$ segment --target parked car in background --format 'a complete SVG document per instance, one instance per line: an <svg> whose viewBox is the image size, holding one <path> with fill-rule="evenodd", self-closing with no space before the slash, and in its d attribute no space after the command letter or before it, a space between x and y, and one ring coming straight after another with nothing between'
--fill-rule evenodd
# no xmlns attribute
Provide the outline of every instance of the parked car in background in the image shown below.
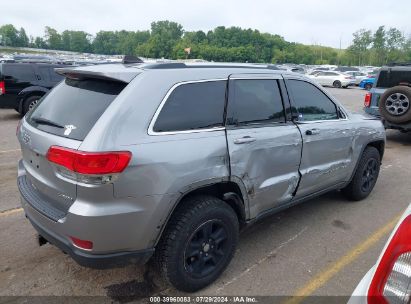
<svg viewBox="0 0 411 304"><path fill-rule="evenodd" d="M359 68L350 66L339 66L333 70L336 71L343 72L352 71L359 71Z"/></svg>
<svg viewBox="0 0 411 304"><path fill-rule="evenodd" d="M309 71L308 76L313 75L315 75L321 72L324 72L321 70L314 70L310 72Z"/></svg>
<svg viewBox="0 0 411 304"><path fill-rule="evenodd" d="M353 77L354 77L355 81L354 82L355 85L359 85L361 81L367 78L367 74L361 72L355 71L348 71L344 73Z"/></svg>
<svg viewBox="0 0 411 304"><path fill-rule="evenodd" d="M359 88L360 87L369 91L372 87L375 82L375 77L370 77L372 78L366 78L362 80L359 84Z"/></svg>
<svg viewBox="0 0 411 304"><path fill-rule="evenodd" d="M400 303L410 303L411 295L411 204L405 212L391 234L382 252L375 265L368 271L355 289L348 303L349 304L377 304Z"/></svg>
<svg viewBox="0 0 411 304"><path fill-rule="evenodd" d="M340 72L332 71L323 71L307 76L312 79L318 83L324 86L331 86L337 88L342 88L340 87L346 88L351 85L354 85L355 81L355 77Z"/></svg>
<svg viewBox="0 0 411 304"><path fill-rule="evenodd" d="M66 78L23 118L16 132L23 153L18 166L18 183L25 215L41 236L41 243L48 241L66 252L82 265L100 268L114 267L133 262L145 263L151 258L166 280L180 290L195 291L206 286L218 278L230 262L236 250L240 229L266 216L330 191L340 189L349 199L358 201L367 198L376 184L385 145L385 131L379 120L348 112L339 102L313 81L301 75L258 65L234 64L203 64L165 63L131 65L113 64L58 70Z"/></svg>
<svg viewBox="0 0 411 304"><path fill-rule="evenodd" d="M389 66L382 67L375 80L375 82L369 93L366 94L364 102L364 108L365 112L380 118L387 129L396 129L405 132L411 131L411 64L402 63Z"/></svg>
<svg viewBox="0 0 411 304"><path fill-rule="evenodd" d="M56 68L63 67L64 65L37 63L0 63L0 108L13 108L21 114L23 115L28 111L35 106L39 99L64 78L53 70Z"/></svg>

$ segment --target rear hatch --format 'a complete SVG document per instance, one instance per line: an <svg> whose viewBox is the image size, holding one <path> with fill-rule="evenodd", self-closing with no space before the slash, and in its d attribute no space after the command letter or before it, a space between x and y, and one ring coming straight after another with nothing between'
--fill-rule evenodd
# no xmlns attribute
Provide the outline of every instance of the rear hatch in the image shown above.
<svg viewBox="0 0 411 304"><path fill-rule="evenodd" d="M41 206L36 209L52 219L57 220L65 215L77 196L77 183L75 179L71 179L62 173L62 168L51 163L47 158L47 153L51 146L57 146L77 150L82 142L96 122L127 84L126 82L115 79L86 77L72 74L67 78L42 99L34 109L25 116L18 136L21 146L23 158L23 163L27 173L19 183L24 182L28 192L32 192L38 201L47 202L46 206Z"/></svg>

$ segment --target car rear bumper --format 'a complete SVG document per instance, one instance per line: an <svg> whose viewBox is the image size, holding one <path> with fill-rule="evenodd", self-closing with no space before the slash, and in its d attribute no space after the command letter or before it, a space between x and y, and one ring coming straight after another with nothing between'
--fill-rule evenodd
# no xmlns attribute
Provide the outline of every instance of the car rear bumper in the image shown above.
<svg viewBox="0 0 411 304"><path fill-rule="evenodd" d="M170 196L148 196L135 199L130 198L114 199L108 203L101 199L90 202L85 202L77 199L63 217L59 214L55 214L55 210L49 208L54 204L41 195L36 195L36 190L29 186L30 182L22 161L19 161L18 186L21 198L21 203L27 217L38 232L42 237L68 254L81 265L96 268L107 268L123 266L131 263L142 264L148 261L153 254L156 241L160 232L160 221L153 221L161 216L154 214L158 206L164 205L163 198L170 202ZM93 241L93 247L90 251L75 246L70 237L74 237L83 240Z"/></svg>
<svg viewBox="0 0 411 304"><path fill-rule="evenodd" d="M65 253L69 254L78 264L87 267L99 269L104 269L125 266L129 264L145 264L150 259L154 252L154 249L150 249L127 252L120 252L108 254L92 254L78 249L63 239L62 239L51 231L46 230L46 228L42 227L32 218L26 213L26 216L29 220L40 236L47 240L50 244L54 245L60 249Z"/></svg>

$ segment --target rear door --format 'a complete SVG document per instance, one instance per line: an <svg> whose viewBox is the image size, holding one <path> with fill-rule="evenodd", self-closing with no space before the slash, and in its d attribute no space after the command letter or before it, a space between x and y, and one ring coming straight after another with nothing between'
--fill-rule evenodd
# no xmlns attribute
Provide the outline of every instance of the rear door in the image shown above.
<svg viewBox="0 0 411 304"><path fill-rule="evenodd" d="M324 92L311 83L307 82L302 79L286 79L287 89L290 94L293 107L299 113L298 126L303 137L303 148L300 168L301 178L296 197L302 197L328 188L349 180L351 172L350 165L353 160L353 143L355 132L345 114Z"/></svg>
<svg viewBox="0 0 411 304"><path fill-rule="evenodd" d="M28 181L40 196L45 196L48 200L55 203L59 210L67 210L76 198L76 184L75 179L65 178L71 173L62 167L52 165L46 158L48 149L54 145L74 149L78 149L83 140L99 118L126 85L126 83L93 79L80 80L66 79L37 104L35 108L25 117L18 137L21 145L24 168L26 169Z"/></svg>
<svg viewBox="0 0 411 304"><path fill-rule="evenodd" d="M302 142L299 130L292 122L286 120L283 100L285 96L285 90L281 90L282 79L280 75L266 74L236 74L229 77L229 93L226 124L228 145L230 160L231 175L242 180L248 192L250 201L250 216L254 217L265 211L290 201L297 186L299 177L298 170L301 154Z"/></svg>
<svg viewBox="0 0 411 304"><path fill-rule="evenodd" d="M338 74L334 72L325 72L324 81L324 85L328 86L332 86L334 82L338 77Z"/></svg>

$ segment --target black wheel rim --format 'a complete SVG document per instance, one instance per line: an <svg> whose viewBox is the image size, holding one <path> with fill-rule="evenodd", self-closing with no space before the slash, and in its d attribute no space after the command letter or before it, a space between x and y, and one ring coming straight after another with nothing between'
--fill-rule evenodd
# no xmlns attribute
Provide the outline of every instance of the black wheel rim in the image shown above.
<svg viewBox="0 0 411 304"><path fill-rule="evenodd" d="M228 234L223 222L216 220L210 220L198 227L192 235L187 243L184 254L184 264L186 271L190 273L193 277L200 278L204 277L214 272L220 265L227 253Z"/></svg>
<svg viewBox="0 0 411 304"><path fill-rule="evenodd" d="M362 177L361 190L364 192L369 192L372 188L377 178L378 170L378 163L376 159L369 159L366 164L363 171Z"/></svg>

